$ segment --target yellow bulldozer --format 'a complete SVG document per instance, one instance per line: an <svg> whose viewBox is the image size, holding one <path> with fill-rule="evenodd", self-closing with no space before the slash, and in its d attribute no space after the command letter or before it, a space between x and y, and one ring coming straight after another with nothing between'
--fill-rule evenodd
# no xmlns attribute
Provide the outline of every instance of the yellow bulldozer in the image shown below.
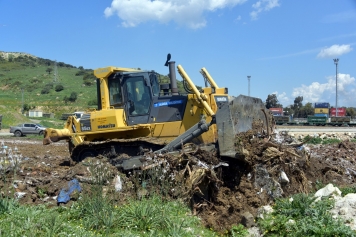
<svg viewBox="0 0 356 237"><path fill-rule="evenodd" d="M170 83L160 85L158 72L146 71L127 68L111 67L100 68L94 71L97 81L97 92L98 108L83 114L79 119L75 116L69 116L63 129L47 128L44 135L43 144L45 145L62 140L67 140L72 160L78 162L86 158L101 155L108 157L116 157L124 153L134 157L146 151L151 151L155 153L165 153L180 149L185 143L193 143L202 146L213 146L217 148L221 157L225 157L241 159L244 155L242 151L237 148L235 138L237 134L254 130L254 135L265 137L270 135L274 127L273 117L265 107L261 99L242 95L234 97L228 95L228 89L219 87L204 67L200 71L205 80L205 87L199 90L181 66L176 66L183 79L183 83L186 94L178 93L175 68L175 62L170 60L170 54L168 54L166 64L169 68ZM121 167L126 170L141 166L143 162L141 158L125 159Z"/></svg>

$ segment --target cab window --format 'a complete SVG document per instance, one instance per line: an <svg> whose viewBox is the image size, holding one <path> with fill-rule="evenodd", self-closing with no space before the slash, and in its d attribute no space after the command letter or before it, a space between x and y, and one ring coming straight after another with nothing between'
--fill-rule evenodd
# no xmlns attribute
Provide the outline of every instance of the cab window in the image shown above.
<svg viewBox="0 0 356 237"><path fill-rule="evenodd" d="M144 115L148 114L151 102L150 89L149 87L145 85L144 78L140 76L141 77L132 77L127 79L126 84L126 88L129 105L129 114L134 116L139 115Z"/></svg>
<svg viewBox="0 0 356 237"><path fill-rule="evenodd" d="M114 107L118 106L122 104L122 96L121 89L120 80L109 80L109 90L110 106L114 106Z"/></svg>
<svg viewBox="0 0 356 237"><path fill-rule="evenodd" d="M153 95L154 96L158 96L160 91L160 88L157 77L155 74L151 74L150 77L150 81L152 89Z"/></svg>

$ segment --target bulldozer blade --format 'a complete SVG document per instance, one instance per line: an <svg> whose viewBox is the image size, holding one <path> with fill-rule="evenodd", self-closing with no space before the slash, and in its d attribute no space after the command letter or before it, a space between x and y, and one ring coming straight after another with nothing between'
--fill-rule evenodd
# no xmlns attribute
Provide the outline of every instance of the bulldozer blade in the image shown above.
<svg viewBox="0 0 356 237"><path fill-rule="evenodd" d="M269 111L265 106L261 99L242 95L240 95L227 103L221 103L216 115L216 124L218 131L218 142L220 154L222 156L240 159L244 159L245 156L248 155L248 151L243 148L240 144L237 144L236 137L242 133L251 131L253 135L262 136L269 136L273 131L274 125L274 121L273 117Z"/></svg>

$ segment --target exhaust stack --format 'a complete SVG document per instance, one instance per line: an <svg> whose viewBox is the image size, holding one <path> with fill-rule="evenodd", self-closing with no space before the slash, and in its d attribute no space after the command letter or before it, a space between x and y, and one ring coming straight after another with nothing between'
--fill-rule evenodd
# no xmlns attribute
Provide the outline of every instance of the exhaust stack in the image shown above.
<svg viewBox="0 0 356 237"><path fill-rule="evenodd" d="M180 94L178 92L176 76L175 67L175 61L168 61L171 59L171 55L170 52L167 56L167 60L165 64L165 66L169 66L169 71L170 83L171 91L172 95L176 95Z"/></svg>

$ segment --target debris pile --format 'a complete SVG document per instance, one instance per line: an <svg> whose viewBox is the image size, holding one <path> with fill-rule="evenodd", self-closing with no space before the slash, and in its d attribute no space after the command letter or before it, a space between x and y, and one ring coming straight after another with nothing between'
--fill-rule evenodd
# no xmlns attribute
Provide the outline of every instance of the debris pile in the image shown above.
<svg viewBox="0 0 356 237"><path fill-rule="evenodd" d="M78 180L82 189L82 195L94 184L100 183L103 187L103 195L121 194L114 196L122 201L134 195L139 198L149 195L153 192L158 193L168 198L178 198L185 201L191 205L192 213L199 216L205 225L219 231L223 231L239 223L243 223L250 228L254 225L253 218L257 216L257 211L259 207L272 204L276 198L289 196L299 192L307 193L317 191L317 184L325 184L332 183L338 186L350 185L355 181L356 171L355 157L356 143L345 141L332 145L306 145L286 133L277 133L266 138L252 132L240 133L235 139L235 144L241 155L236 159L219 157L217 150L211 147L207 148L191 145L185 148L179 153L159 155L151 153L145 154L150 160L149 164L140 169L136 169L126 172L121 172L106 158L100 156L86 159L78 163L74 163L70 160L66 142L60 142L44 147L41 142L12 138L7 138L2 141L8 147L17 147L18 151L22 158L17 170L11 169L1 171L2 176L7 178L0 181L0 187L3 195L10 195L9 184L22 195L15 196L23 203L32 204L48 203L55 205L59 194L62 189L68 187L68 182L74 179ZM73 199L66 204L70 205Z"/></svg>

